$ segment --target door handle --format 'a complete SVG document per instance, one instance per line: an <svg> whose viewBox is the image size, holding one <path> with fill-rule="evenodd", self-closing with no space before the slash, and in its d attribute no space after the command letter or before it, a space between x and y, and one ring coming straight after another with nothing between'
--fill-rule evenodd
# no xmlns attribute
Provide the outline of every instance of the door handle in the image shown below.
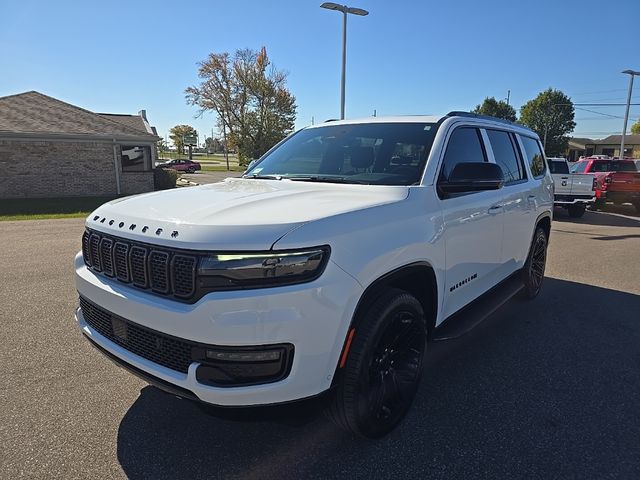
<svg viewBox="0 0 640 480"><path fill-rule="evenodd" d="M488 213L492 215L494 215L500 213L503 209L503 205L493 205L488 209Z"/></svg>

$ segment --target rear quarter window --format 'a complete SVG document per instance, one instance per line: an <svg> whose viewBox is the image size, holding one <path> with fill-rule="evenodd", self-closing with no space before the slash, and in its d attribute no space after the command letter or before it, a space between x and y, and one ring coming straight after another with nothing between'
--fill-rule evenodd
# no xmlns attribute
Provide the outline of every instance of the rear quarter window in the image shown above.
<svg viewBox="0 0 640 480"><path fill-rule="evenodd" d="M521 135L520 137L524 148L525 159L529 165L532 175L536 178L541 178L546 173L546 166L543 153L537 140L533 138Z"/></svg>

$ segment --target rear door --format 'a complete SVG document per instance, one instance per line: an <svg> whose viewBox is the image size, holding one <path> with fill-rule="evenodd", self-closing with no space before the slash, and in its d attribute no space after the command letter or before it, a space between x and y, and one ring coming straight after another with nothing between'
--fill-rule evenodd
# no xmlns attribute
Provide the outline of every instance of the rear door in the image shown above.
<svg viewBox="0 0 640 480"><path fill-rule="evenodd" d="M501 202L504 212L504 230L501 262L500 279L505 278L522 266L528 253L529 239L536 214L535 203L531 201L531 187L521 154L519 150L515 134L505 130L493 129L487 129L486 134L489 142L491 159L502 168L505 178L505 185L500 191L502 195Z"/></svg>
<svg viewBox="0 0 640 480"><path fill-rule="evenodd" d="M443 312L445 318L454 313L496 284L500 267L503 230L503 209L501 205L501 190L446 195L440 194L444 223L443 236L446 250L445 293ZM438 181L446 180L457 163L468 162L487 162L488 158L480 130L471 126L458 126L451 132L445 148L443 160L440 166Z"/></svg>

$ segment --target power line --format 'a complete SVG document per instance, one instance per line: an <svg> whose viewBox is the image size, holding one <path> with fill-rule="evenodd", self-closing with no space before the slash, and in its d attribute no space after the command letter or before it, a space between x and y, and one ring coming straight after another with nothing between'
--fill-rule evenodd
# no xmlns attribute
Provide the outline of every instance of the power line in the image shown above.
<svg viewBox="0 0 640 480"><path fill-rule="evenodd" d="M579 107L573 107L577 110L585 111L603 116L619 119L622 119L623 117L605 113L597 111Z"/></svg>

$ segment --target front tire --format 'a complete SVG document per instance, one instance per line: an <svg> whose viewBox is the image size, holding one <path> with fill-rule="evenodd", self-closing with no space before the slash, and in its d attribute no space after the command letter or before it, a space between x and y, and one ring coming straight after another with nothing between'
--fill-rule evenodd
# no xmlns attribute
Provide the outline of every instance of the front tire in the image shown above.
<svg viewBox="0 0 640 480"><path fill-rule="evenodd" d="M537 227L534 236L528 257L523 268L523 277L524 288L522 292L522 296L527 299L533 299L538 295L541 289L544 278L546 263L548 240L546 233L541 227Z"/></svg>
<svg viewBox="0 0 640 480"><path fill-rule="evenodd" d="M385 435L397 426L410 408L419 384L427 342L427 328L422 306L416 298L402 290L390 289L381 295L367 311L362 321L357 326L345 365L337 382L337 387L328 412L331 419L347 431L360 436L375 438Z"/></svg>
<svg viewBox="0 0 640 480"><path fill-rule="evenodd" d="M568 210L569 216L573 218L579 218L583 217L585 212L586 206L585 204L572 204L574 205L569 205Z"/></svg>

